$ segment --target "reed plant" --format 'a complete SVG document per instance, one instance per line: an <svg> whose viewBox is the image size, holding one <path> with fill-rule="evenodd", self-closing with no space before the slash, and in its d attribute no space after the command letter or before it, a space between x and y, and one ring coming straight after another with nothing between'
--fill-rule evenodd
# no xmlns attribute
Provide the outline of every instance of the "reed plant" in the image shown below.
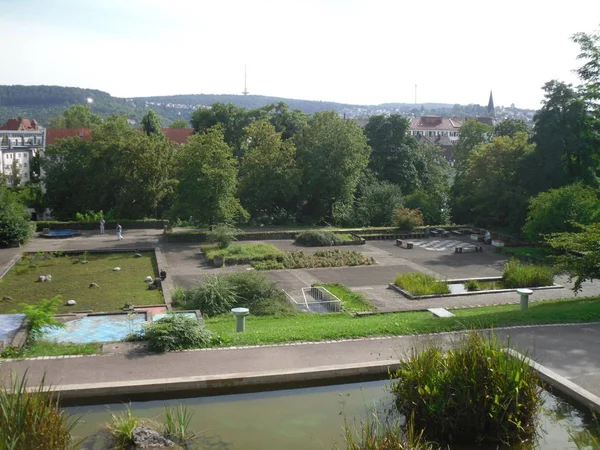
<svg viewBox="0 0 600 450"><path fill-rule="evenodd" d="M481 287L478 281L476 280L468 280L464 285L466 290L470 292L474 291L478 291L481 290Z"/></svg>
<svg viewBox="0 0 600 450"><path fill-rule="evenodd" d="M504 265L503 274L503 283L506 288L520 288L546 286L551 286L554 281L554 269L549 266L545 266L530 264L524 264L516 260L511 260Z"/></svg>
<svg viewBox="0 0 600 450"><path fill-rule="evenodd" d="M106 428L112 441L113 448L120 449L129 449L133 444L133 433L134 429L144 424L143 420L133 415L130 405L127 405L124 411L116 413L110 412L110 421L106 424Z"/></svg>
<svg viewBox="0 0 600 450"><path fill-rule="evenodd" d="M79 443L74 442L71 436L71 432L79 420L78 416L71 415L60 408L59 397L50 386L46 386L44 378L34 389L28 389L26 375L20 378L14 376L9 387L0 386L0 450L64 450L76 448Z"/></svg>
<svg viewBox="0 0 600 450"><path fill-rule="evenodd" d="M414 351L402 364L394 376L398 379L392 383L392 391L395 396L397 410L406 417L412 417L417 429L423 430L426 438L449 444L480 444L485 443L510 445L529 440L536 435L537 418L542 404L540 381L534 371L525 360L525 356L517 357L508 353L500 341L491 332L488 336L473 331L458 341L447 352L433 343L420 352Z"/></svg>
<svg viewBox="0 0 600 450"><path fill-rule="evenodd" d="M438 280L434 277L427 274L416 272L412 272L410 273L403 273L397 276L395 280L395 285L407 291L413 295L441 295L451 293L446 282Z"/></svg>
<svg viewBox="0 0 600 450"><path fill-rule="evenodd" d="M193 415L193 413L188 410L186 405L180 404L174 407L165 406L165 418L163 428L163 434L167 437L185 447L191 441L195 439L196 435L193 431L190 430L190 425Z"/></svg>

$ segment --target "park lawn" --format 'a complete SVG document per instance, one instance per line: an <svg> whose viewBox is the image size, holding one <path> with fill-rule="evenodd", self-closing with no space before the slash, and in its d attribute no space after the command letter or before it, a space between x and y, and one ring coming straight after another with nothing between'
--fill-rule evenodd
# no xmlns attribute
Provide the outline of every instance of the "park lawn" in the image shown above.
<svg viewBox="0 0 600 450"><path fill-rule="evenodd" d="M75 355L100 354L102 343L86 343L82 344L66 343L58 343L41 340L34 341L24 349L20 357L27 358L42 356L54 356Z"/></svg>
<svg viewBox="0 0 600 450"><path fill-rule="evenodd" d="M8 313L19 309L19 303L35 304L41 299L50 299L57 295L61 296L64 302L59 308L58 313L91 310L95 312L120 310L127 303L138 305L161 304L164 302L161 290L148 290L145 280L145 276L158 277L154 253L142 253L142 257L136 258L133 253L99 254L91 254L87 256L89 262L85 264L75 263L78 257L73 255L48 257L44 260L39 254L33 261L38 267L29 266L33 257L27 256L8 273L0 282L0 295L13 297L11 301L0 301L0 313ZM40 283L36 281L39 275L48 275L52 275L52 281ZM68 308L64 303L70 299L76 300L77 304ZM90 283L97 283L98 287L89 288ZM113 271L113 267L120 267L122 271Z"/></svg>
<svg viewBox="0 0 600 450"><path fill-rule="evenodd" d="M351 289L344 285L339 283L331 283L327 284L317 284L317 286L322 286L341 300L342 306L345 310L350 312L371 311L375 309L374 305L370 301L365 298L363 294L352 291Z"/></svg>
<svg viewBox="0 0 600 450"><path fill-rule="evenodd" d="M261 260L282 258L285 253L273 245L261 243L259 244L233 244L222 250L215 245L202 246L202 250L206 257L207 261L212 262L214 256L219 255L223 256L225 259L230 258L236 258L253 260L256 259Z"/></svg>
<svg viewBox="0 0 600 450"><path fill-rule="evenodd" d="M427 333L455 331L470 329L523 325L552 324L600 321L600 297L580 299L570 299L531 303L528 311L520 311L520 305L510 305L452 310L456 317L448 318L433 318L430 312L411 312L375 315L356 317L345 313L320 315L307 313L280 317L266 317L248 316L246 320L246 333L236 333L234 317L224 316L206 319L206 328L220 335L223 340L222 346L259 345L303 341L316 341L357 338L375 336L407 335Z"/></svg>

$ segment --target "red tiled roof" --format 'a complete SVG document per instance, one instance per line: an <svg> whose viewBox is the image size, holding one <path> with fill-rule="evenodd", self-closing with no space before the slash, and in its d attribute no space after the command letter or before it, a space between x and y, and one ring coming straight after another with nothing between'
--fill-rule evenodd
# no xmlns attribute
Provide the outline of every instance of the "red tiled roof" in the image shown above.
<svg viewBox="0 0 600 450"><path fill-rule="evenodd" d="M187 143L189 136L195 131L191 128L177 129L167 128L163 128L162 131L169 140L176 143L183 144Z"/></svg>
<svg viewBox="0 0 600 450"><path fill-rule="evenodd" d="M20 117L17 118L9 119L4 125L0 126L0 130L22 131L23 130L38 130L39 128L38 123L33 119L23 119Z"/></svg>
<svg viewBox="0 0 600 450"><path fill-rule="evenodd" d="M47 129L46 134L46 144L49 145L60 139L64 139L74 137L79 137L87 141L91 138L91 129L87 128L80 128L78 129Z"/></svg>
<svg viewBox="0 0 600 450"><path fill-rule="evenodd" d="M462 125L462 121L456 119L440 117L441 116L424 116L420 117L411 118L408 128L412 131L426 130L453 131L459 131Z"/></svg>

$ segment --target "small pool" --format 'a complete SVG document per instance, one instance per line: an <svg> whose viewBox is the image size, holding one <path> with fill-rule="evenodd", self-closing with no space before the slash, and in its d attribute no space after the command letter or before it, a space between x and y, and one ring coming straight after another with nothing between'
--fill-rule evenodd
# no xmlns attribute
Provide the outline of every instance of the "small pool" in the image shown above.
<svg viewBox="0 0 600 450"><path fill-rule="evenodd" d="M43 329L43 339L55 342L64 343L78 343L109 342L122 341L130 334L140 331L143 325L146 321L146 313L134 313L128 314L92 315L70 321L66 323L64 328L47 328Z"/></svg>
<svg viewBox="0 0 600 450"><path fill-rule="evenodd" d="M81 231L77 230L52 230L42 234L41 236L47 238L67 238L79 236L81 235Z"/></svg>

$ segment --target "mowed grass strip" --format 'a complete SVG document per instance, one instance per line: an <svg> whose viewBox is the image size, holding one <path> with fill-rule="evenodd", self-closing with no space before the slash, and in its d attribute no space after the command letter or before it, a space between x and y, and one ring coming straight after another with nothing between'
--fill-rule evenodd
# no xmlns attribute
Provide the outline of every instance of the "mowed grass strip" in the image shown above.
<svg viewBox="0 0 600 450"><path fill-rule="evenodd" d="M88 310L97 312L120 310L126 302L138 305L163 304L162 292L158 290L147 290L146 276L157 277L158 273L154 253L143 253L138 259L132 253L100 254L88 254L88 264L75 263L78 257L73 255L52 257L45 259L36 256L35 261L36 267L30 267L29 257L14 267L0 282L0 295L13 297L11 301L0 301L0 313L8 313L19 309L19 303L36 304L41 298L49 299L60 294L64 300L76 299L77 305L69 307L62 305L59 309L59 313ZM52 275L52 282L36 282L39 275L48 275ZM98 287L89 287L91 283L97 283ZM112 271L116 267L120 267L121 271Z"/></svg>
<svg viewBox="0 0 600 450"><path fill-rule="evenodd" d="M203 246L202 249L208 261L212 262L215 256L218 255L223 256L225 259L230 258L247 258L251 260L256 259L260 260L282 258L285 253L273 245L261 243L259 244L233 244L223 250L214 245Z"/></svg>
<svg viewBox="0 0 600 450"><path fill-rule="evenodd" d="M29 358L41 356L54 356L77 355L96 354L101 353L101 348L102 344L98 343L86 343L82 344L62 343L58 343L41 340L36 340L23 351L22 357Z"/></svg>
<svg viewBox="0 0 600 450"><path fill-rule="evenodd" d="M375 336L406 335L439 332L457 331L469 329L524 325L572 323L600 321L600 297L584 298L531 303L528 311L521 311L518 304L501 306L451 310L457 317L447 318L433 318L430 312L410 312L356 317L346 314L301 314L285 317L264 317L248 316L246 320L246 331L242 333L235 333L235 318L228 316L222 316L206 320L206 326L209 330L220 334L223 339L223 346L272 344L299 341L315 341L356 338Z"/></svg>

